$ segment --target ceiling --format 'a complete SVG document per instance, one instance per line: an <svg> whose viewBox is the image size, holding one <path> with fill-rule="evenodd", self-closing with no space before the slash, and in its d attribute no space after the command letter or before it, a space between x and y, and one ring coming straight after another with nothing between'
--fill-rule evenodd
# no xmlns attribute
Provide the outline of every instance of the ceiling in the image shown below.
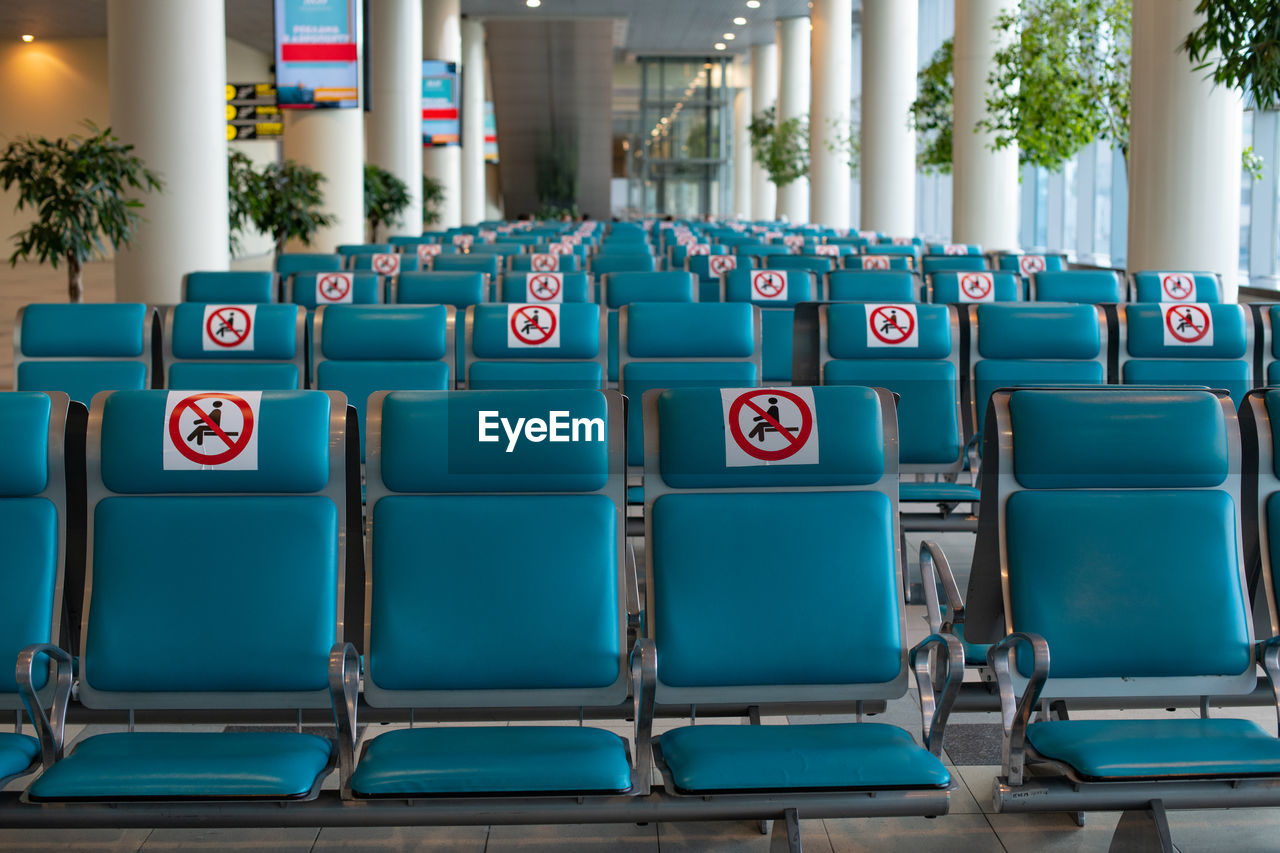
<svg viewBox="0 0 1280 853"><path fill-rule="evenodd" d="M748 9L745 0L542 0L541 8L529 9L523 0L461 0L463 15L538 20L561 18L613 18L618 22L614 30L615 47L629 53L708 53L716 42L725 42L728 53L740 53L753 43L773 42L773 22L778 18L808 15L808 0L760 0L760 8ZM41 38L76 38L103 37L106 33L106 0L0 0L0 40L15 39L26 32ZM225 0L228 37L269 53L272 48L272 0ZM748 19L746 26L735 26L731 20L738 15ZM726 41L723 33L734 33L737 38Z"/></svg>

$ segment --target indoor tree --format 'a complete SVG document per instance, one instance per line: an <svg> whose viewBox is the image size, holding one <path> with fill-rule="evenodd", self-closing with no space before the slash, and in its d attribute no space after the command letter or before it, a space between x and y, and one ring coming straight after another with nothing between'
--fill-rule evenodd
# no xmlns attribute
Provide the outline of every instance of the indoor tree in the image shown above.
<svg viewBox="0 0 1280 853"><path fill-rule="evenodd" d="M232 255L237 254L240 248L240 236L252 223L254 181L252 160L241 151L231 150L228 157L228 201L229 223L229 249Z"/></svg>
<svg viewBox="0 0 1280 853"><path fill-rule="evenodd" d="M780 188L806 176L809 169L808 116L794 117L779 121L774 107L770 107L753 117L748 127L752 151L756 160L767 173L770 181Z"/></svg>
<svg viewBox="0 0 1280 853"><path fill-rule="evenodd" d="M11 141L0 156L0 186L5 190L16 187L18 195L16 210L33 209L37 218L28 228L13 235L17 246L9 259L11 264L33 257L56 268L65 259L67 266L69 300L76 303L83 300L83 264L94 254L127 246L133 241L143 203L133 195L161 190L163 181L132 153L134 146L121 143L108 128L100 129L86 121L87 134L51 140L41 137L24 137Z"/></svg>
<svg viewBox="0 0 1280 853"><path fill-rule="evenodd" d="M333 224L336 218L322 212L323 195L320 188L325 179L319 172L290 160L268 164L261 172L249 171L247 179L250 219L257 229L270 235L275 243L277 253L283 253L289 239L298 239L306 245L319 229Z"/></svg>
<svg viewBox="0 0 1280 853"><path fill-rule="evenodd" d="M437 225L441 219L441 208L445 200L445 190L443 182L428 175L424 175L422 183L422 209L424 225Z"/></svg>
<svg viewBox="0 0 1280 853"><path fill-rule="evenodd" d="M1280 102L1280 0L1200 0L1195 11L1203 16L1201 25L1187 36L1182 46L1198 70L1209 70L1214 82L1242 91L1248 95L1259 110L1274 110Z"/></svg>
<svg viewBox="0 0 1280 853"><path fill-rule="evenodd" d="M399 223L401 215L409 206L411 202L407 184L389 171L374 164L366 164L364 170L364 215L369 227L369 241L376 242L379 225Z"/></svg>
<svg viewBox="0 0 1280 853"><path fill-rule="evenodd" d="M953 39L949 38L935 52L928 63L918 74L918 96L911 106L910 121L917 132L921 146L917 156L917 164L925 173L950 174L952 166L952 137L954 118L953 87Z"/></svg>

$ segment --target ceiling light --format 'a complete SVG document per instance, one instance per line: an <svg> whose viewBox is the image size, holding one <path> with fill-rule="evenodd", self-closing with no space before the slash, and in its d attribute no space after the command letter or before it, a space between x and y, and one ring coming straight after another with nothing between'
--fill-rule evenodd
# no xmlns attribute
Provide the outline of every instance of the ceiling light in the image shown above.
<svg viewBox="0 0 1280 853"><path fill-rule="evenodd" d="M746 4L748 8L755 9L760 7L760 0L747 0Z"/></svg>
<svg viewBox="0 0 1280 853"><path fill-rule="evenodd" d="M739 16L739 17L734 17L732 23L738 26L744 26L747 22L747 18Z"/></svg>
<svg viewBox="0 0 1280 853"><path fill-rule="evenodd" d="M29 34L25 34L21 36L22 41L29 43L34 41L34 36Z"/></svg>
<svg viewBox="0 0 1280 853"><path fill-rule="evenodd" d="M714 44L714 49L718 51L722 51L726 50L726 44L722 42L718 42Z"/></svg>
<svg viewBox="0 0 1280 853"><path fill-rule="evenodd" d="M538 8L541 4L541 0L526 0L526 5L531 8Z"/></svg>
<svg viewBox="0 0 1280 853"><path fill-rule="evenodd" d="M727 41L734 40L736 37L734 33L730 32L723 33L723 38Z"/></svg>

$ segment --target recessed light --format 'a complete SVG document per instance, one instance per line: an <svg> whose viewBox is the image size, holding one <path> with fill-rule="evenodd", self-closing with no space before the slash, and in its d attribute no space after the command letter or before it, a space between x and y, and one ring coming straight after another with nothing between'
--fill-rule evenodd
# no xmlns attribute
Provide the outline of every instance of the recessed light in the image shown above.
<svg viewBox="0 0 1280 853"><path fill-rule="evenodd" d="M722 51L726 50L726 44L722 42L718 42L714 44L714 49L718 51Z"/></svg>
<svg viewBox="0 0 1280 853"><path fill-rule="evenodd" d="M531 8L538 8L541 4L541 0L526 0L526 5Z"/></svg>
<svg viewBox="0 0 1280 853"><path fill-rule="evenodd" d="M749 8L755 9L761 6L760 0L747 0L746 5Z"/></svg>
<svg viewBox="0 0 1280 853"><path fill-rule="evenodd" d="M23 34L21 37L22 41L29 43L34 41L34 36L30 34Z"/></svg>
<svg viewBox="0 0 1280 853"><path fill-rule="evenodd" d="M744 26L747 22L747 18L739 16L734 18L732 22L738 26Z"/></svg>
<svg viewBox="0 0 1280 853"><path fill-rule="evenodd" d="M730 32L723 33L723 38L727 41L734 40L736 38L735 34Z"/></svg>

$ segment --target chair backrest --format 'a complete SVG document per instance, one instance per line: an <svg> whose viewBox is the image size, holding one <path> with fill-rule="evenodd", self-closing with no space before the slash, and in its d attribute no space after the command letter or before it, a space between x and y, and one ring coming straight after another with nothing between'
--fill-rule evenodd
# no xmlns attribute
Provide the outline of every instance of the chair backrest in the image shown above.
<svg viewBox="0 0 1280 853"><path fill-rule="evenodd" d="M367 475L369 515L365 699L376 707L608 706L624 701L629 690L623 546L625 531L622 402L615 391L555 391L380 392L371 400ZM510 439L501 422L527 424L523 438ZM422 560L424 542L440 543L429 560ZM532 439L535 420L548 440Z"/></svg>
<svg viewBox="0 0 1280 853"><path fill-rule="evenodd" d="M393 278L404 272L410 272L417 271L422 268L420 257L415 253L384 252L373 254L359 254L350 256L350 269L356 271L370 271L388 279Z"/></svg>
<svg viewBox="0 0 1280 853"><path fill-rule="evenodd" d="M323 272L303 271L288 276L285 300L312 310L320 306L339 304L377 304L382 302L383 288L380 274L372 272L339 271L335 272Z"/></svg>
<svg viewBox="0 0 1280 853"><path fill-rule="evenodd" d="M516 303L538 303L593 302L593 290L588 274L581 272L512 272L504 273L499 282L499 302Z"/></svg>
<svg viewBox="0 0 1280 853"><path fill-rule="evenodd" d="M486 282L494 279L498 275L501 264L501 259L498 255L443 254L432 258L429 269L434 272L479 272L486 276Z"/></svg>
<svg viewBox="0 0 1280 853"><path fill-rule="evenodd" d="M970 356L969 412L975 432L982 432L990 394L1000 387L1070 385L1102 385L1108 381L1108 325L1102 308L1096 305L1064 304L997 303L968 306Z"/></svg>
<svg viewBox="0 0 1280 853"><path fill-rule="evenodd" d="M314 388L342 392L356 410L362 435L365 428L366 404L370 395L379 390L451 390L456 380L455 308L445 305L411 305L377 306L334 305L318 308L312 322Z"/></svg>
<svg viewBox="0 0 1280 853"><path fill-rule="evenodd" d="M0 541L4 541L5 559L0 560L0 581L6 593L0 597L0 657L7 662L16 660L21 649L33 643L58 643L61 624L67 533L66 470L65 441L70 398L61 391L44 392L0 392L0 504ZM22 708L12 664L0 669L0 709ZM46 667L38 667L33 687L42 689L49 678Z"/></svg>
<svg viewBox="0 0 1280 853"><path fill-rule="evenodd" d="M657 270L656 261L652 255L645 253L624 253L606 254L602 253L591 256L588 260L588 271L597 281L608 275L627 272L640 272L651 273Z"/></svg>
<svg viewBox="0 0 1280 853"><path fill-rule="evenodd" d="M980 245L972 244L928 243L925 252L926 256L958 257L971 256L982 256L982 251Z"/></svg>
<svg viewBox="0 0 1280 853"><path fill-rule="evenodd" d="M600 304L609 309L617 309L634 302L694 302L698 300L699 288L693 275L685 271L641 272L610 272L601 281Z"/></svg>
<svg viewBox="0 0 1280 853"><path fill-rule="evenodd" d="M342 634L347 541L358 548L359 534L347 530L347 406L343 395L309 391L209 392L119 391L95 397L87 435L88 561L80 659L79 700L93 708L329 708L328 656Z"/></svg>
<svg viewBox="0 0 1280 853"><path fill-rule="evenodd" d="M918 302L918 281L914 273L905 268L896 270L870 270L852 269L838 270L826 274L826 298L833 301L908 302Z"/></svg>
<svg viewBox="0 0 1280 853"><path fill-rule="evenodd" d="M764 258L766 269L775 270L785 270L808 271L820 275L824 274L836 268L837 259L833 257L807 254L799 255L769 255Z"/></svg>
<svg viewBox="0 0 1280 853"><path fill-rule="evenodd" d="M747 391L711 387L674 389L645 395L646 631L659 650L655 699L662 704L764 703L887 698L905 695L907 674L904 610L899 579L896 441L892 396L885 390L858 387L764 388ZM780 534L743 536L742 525L766 524Z"/></svg>
<svg viewBox="0 0 1280 853"><path fill-rule="evenodd" d="M904 301L894 304L832 304L819 307L818 363L822 385L857 385L886 388L898 395L899 460L902 472L958 472L963 465L966 437L961 413L959 316L955 306L919 305Z"/></svg>
<svg viewBox="0 0 1280 853"><path fill-rule="evenodd" d="M248 390L284 390L306 388L306 311L302 306L293 304L241 305L182 303L165 310L164 363L166 387L178 389L226 388Z"/></svg>
<svg viewBox="0 0 1280 853"><path fill-rule="evenodd" d="M1049 302L1070 302L1095 304L1124 302L1127 295L1123 280L1119 274L1111 270L1062 270L1036 273L1030 277L1031 283L1030 297L1032 301Z"/></svg>
<svg viewBox="0 0 1280 853"><path fill-rule="evenodd" d="M542 253L525 253L508 256L507 269L513 272L545 271L554 272L578 272L581 268L581 259L576 255L569 255Z"/></svg>
<svg viewBox="0 0 1280 853"><path fill-rule="evenodd" d="M395 246L389 242L384 243L372 243L342 244L337 246L336 250L338 254L348 258L360 255L370 255L378 253L390 253L395 250Z"/></svg>
<svg viewBox="0 0 1280 853"><path fill-rule="evenodd" d="M1202 385L1226 390L1238 406L1253 383L1254 352L1253 325L1247 307L1232 303L1137 303L1116 306L1118 318L1118 356L1119 379L1122 384L1151 385Z"/></svg>
<svg viewBox="0 0 1280 853"><path fill-rule="evenodd" d="M275 261L275 270L281 276L286 278L293 273L305 271L336 271L344 269L346 260L344 256L336 253L283 253L276 256Z"/></svg>
<svg viewBox="0 0 1280 853"><path fill-rule="evenodd" d="M758 385L762 374L762 317L758 306L745 303L639 303L622 307L618 315L619 390L631 400L639 400L648 389L696 386L747 387ZM628 406L628 465L643 465L642 415L640 406Z"/></svg>
<svg viewBox="0 0 1280 853"><path fill-rule="evenodd" d="M1239 410L1242 439L1242 458L1251 462L1245 465L1243 480L1243 510L1246 514L1244 550L1247 578L1255 606L1255 630L1258 637L1280 634L1280 497L1280 428L1276 425L1280 416L1280 390L1262 388L1249 392ZM1264 604L1269 626L1258 623L1263 613L1257 603ZM1251 520L1257 535L1249 536Z"/></svg>
<svg viewBox="0 0 1280 853"><path fill-rule="evenodd" d="M500 265L505 266L507 255L523 254L523 246L504 243L492 242L494 243L473 243L469 248L468 253L475 255L493 255L500 256L501 260Z"/></svg>
<svg viewBox="0 0 1280 853"><path fill-rule="evenodd" d="M697 277L699 284L699 294L698 301L709 302L715 301L719 298L721 290L721 275L729 271L740 268L749 269L754 266L754 259L749 256L742 256L730 254L698 255L688 257L687 270Z"/></svg>
<svg viewBox="0 0 1280 853"><path fill-rule="evenodd" d="M19 309L14 328L15 389L21 391L62 391L87 407L96 393L102 390L149 388L156 380L154 347L159 346L158 316L153 308L137 303L29 304Z"/></svg>
<svg viewBox="0 0 1280 853"><path fill-rule="evenodd" d="M884 254L868 254L864 253L847 255L840 260L842 268L850 270L878 271L883 270L912 270L912 259L907 257Z"/></svg>
<svg viewBox="0 0 1280 853"><path fill-rule="evenodd" d="M1140 271L1133 273L1131 301L1142 303L1171 302L1185 302L1216 303L1221 301L1221 287L1218 275L1210 272L1166 271Z"/></svg>
<svg viewBox="0 0 1280 853"><path fill-rule="evenodd" d="M1280 341L1275 333L1280 327L1280 303L1252 303L1247 306L1253 314L1257 341L1255 348L1255 373L1259 385L1272 386L1280 385L1280 369L1277 365L1280 360Z"/></svg>
<svg viewBox="0 0 1280 853"><path fill-rule="evenodd" d="M444 272L431 271L404 273L391 285L388 302L403 304L449 304L462 311L470 305L486 302L486 279L484 274L478 271L466 271Z"/></svg>
<svg viewBox="0 0 1280 853"><path fill-rule="evenodd" d="M279 275L268 271L203 271L184 274L182 286L182 299L189 302L262 303L272 303L280 300Z"/></svg>
<svg viewBox="0 0 1280 853"><path fill-rule="evenodd" d="M1021 297L1020 280L1016 273L987 271L954 272L937 272L928 278L929 302L951 304L1019 301Z"/></svg>
<svg viewBox="0 0 1280 853"><path fill-rule="evenodd" d="M1001 271L1013 272L1018 274L1025 279L1040 272L1067 270L1067 264L1065 256L1061 254L1045 254L1007 252L997 255L996 268Z"/></svg>
<svg viewBox="0 0 1280 853"><path fill-rule="evenodd" d="M577 302L557 304L527 304L513 303L478 305L467 309L465 324L465 365L460 378L468 390L605 388L606 350L601 337L604 332L600 307L592 303Z"/></svg>
<svg viewBox="0 0 1280 853"><path fill-rule="evenodd" d="M818 274L805 269L783 269L779 270L739 268L728 271L721 277L722 289L720 301L729 302L750 302L765 307L781 308L792 307L799 303L822 299Z"/></svg>
<svg viewBox="0 0 1280 853"><path fill-rule="evenodd" d="M998 449L994 471L983 470L983 489L996 488L996 502L982 504L997 513L1005 630L1037 633L1049 643L1050 665L1044 696L1184 696L1233 694L1251 691L1255 683L1252 628L1241 541L1241 444L1235 409L1228 398L1203 389L1030 389L998 391L992 398L994 421L986 439ZM1014 672L1030 675L1030 660L1020 655Z"/></svg>
<svg viewBox="0 0 1280 853"><path fill-rule="evenodd" d="M941 272L974 271L983 271L987 269L986 259L980 255L926 255L921 259L920 268L925 277Z"/></svg>

